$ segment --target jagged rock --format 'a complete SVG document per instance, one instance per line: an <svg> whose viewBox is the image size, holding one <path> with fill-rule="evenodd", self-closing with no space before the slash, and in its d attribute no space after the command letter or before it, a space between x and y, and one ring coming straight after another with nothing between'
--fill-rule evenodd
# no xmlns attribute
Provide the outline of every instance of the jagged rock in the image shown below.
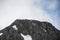
<svg viewBox="0 0 60 40"><path fill-rule="evenodd" d="M0 40L23 40L25 39L21 36L20 32L21 33L25 35L30 35L32 38L32 40L60 40L60 30L57 30L51 23L47 22L42 22L35 20L30 20L24 19L26 20L20 20L18 19L16 20L10 25L4 29L2 30L0 30L0 33L2 33L4 34L0 36ZM18 29L19 30L16 30L12 27L15 25Z"/></svg>

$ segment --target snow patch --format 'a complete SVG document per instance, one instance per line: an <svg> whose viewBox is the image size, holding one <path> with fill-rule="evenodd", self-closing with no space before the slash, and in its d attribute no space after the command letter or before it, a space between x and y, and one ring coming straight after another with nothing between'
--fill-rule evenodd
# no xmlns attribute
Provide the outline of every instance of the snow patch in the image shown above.
<svg viewBox="0 0 60 40"><path fill-rule="evenodd" d="M30 35L26 35L26 36L21 33L21 35L24 39L25 40L32 40L31 36Z"/></svg>
<svg viewBox="0 0 60 40"><path fill-rule="evenodd" d="M0 33L0 36L4 34L2 33Z"/></svg>
<svg viewBox="0 0 60 40"><path fill-rule="evenodd" d="M13 27L15 30L19 30L18 29L15 24Z"/></svg>

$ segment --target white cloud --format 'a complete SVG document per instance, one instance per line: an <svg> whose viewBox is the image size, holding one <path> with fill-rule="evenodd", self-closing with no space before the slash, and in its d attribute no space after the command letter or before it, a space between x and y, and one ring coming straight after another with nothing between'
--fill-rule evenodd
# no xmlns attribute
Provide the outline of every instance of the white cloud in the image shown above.
<svg viewBox="0 0 60 40"><path fill-rule="evenodd" d="M46 21L50 22L56 26L55 24L57 23L52 19L51 15L49 15L46 11L42 10L41 6L39 9L38 7L34 5L34 2L37 2L41 0L7 0L5 1L0 2L0 30L11 24L15 19L33 19L42 21ZM49 8L51 8L50 6Z"/></svg>

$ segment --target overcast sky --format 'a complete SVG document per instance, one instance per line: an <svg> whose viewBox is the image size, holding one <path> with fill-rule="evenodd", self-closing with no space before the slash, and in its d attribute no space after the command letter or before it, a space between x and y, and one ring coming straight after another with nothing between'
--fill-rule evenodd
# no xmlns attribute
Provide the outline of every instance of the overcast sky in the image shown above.
<svg viewBox="0 0 60 40"><path fill-rule="evenodd" d="M56 0L0 0L0 30L6 27L10 24L16 19L32 19L42 21L47 21L53 24L56 28L60 30L60 16L59 12L60 14L59 9L59 3L58 2L60 1Z"/></svg>

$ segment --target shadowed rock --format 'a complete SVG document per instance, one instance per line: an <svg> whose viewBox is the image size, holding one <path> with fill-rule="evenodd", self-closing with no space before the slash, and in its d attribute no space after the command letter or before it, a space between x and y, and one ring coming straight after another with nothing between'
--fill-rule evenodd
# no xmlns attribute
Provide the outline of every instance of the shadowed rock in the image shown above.
<svg viewBox="0 0 60 40"><path fill-rule="evenodd" d="M0 30L0 33L2 33L4 34L0 36L0 40L23 40L25 39L21 36L20 32L21 33L25 35L30 35L32 38L32 40L60 40L60 30L57 30L51 23L47 22L42 22L35 20L30 20L24 19L26 20L20 20L18 19L16 20L10 25L2 30ZM15 25L16 26L18 30L16 30L12 27Z"/></svg>

